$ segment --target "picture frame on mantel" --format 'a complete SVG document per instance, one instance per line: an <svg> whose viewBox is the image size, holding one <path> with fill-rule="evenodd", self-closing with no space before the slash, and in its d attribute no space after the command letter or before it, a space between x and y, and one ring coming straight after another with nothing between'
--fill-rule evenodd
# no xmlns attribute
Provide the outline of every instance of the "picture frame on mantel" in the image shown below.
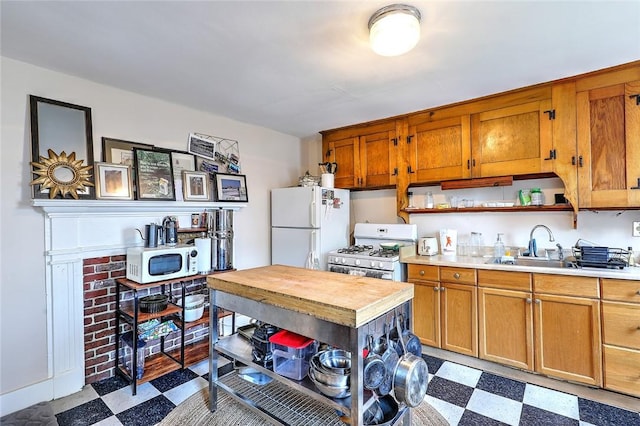
<svg viewBox="0 0 640 426"><path fill-rule="evenodd" d="M189 171L182 171L182 180L184 201L209 201L210 195L209 174L205 172Z"/></svg>
<svg viewBox="0 0 640 426"><path fill-rule="evenodd" d="M175 188L172 167L171 155L170 151L165 151L151 150L134 148L134 162L136 169L136 182L137 190L136 199L141 200L157 200L175 201Z"/></svg>
<svg viewBox="0 0 640 426"><path fill-rule="evenodd" d="M246 180L246 176L234 174L216 173L214 176L214 201L219 202L248 202L248 194Z"/></svg>
<svg viewBox="0 0 640 426"><path fill-rule="evenodd" d="M98 162L95 165L95 171L96 199L109 200L134 200L133 187L131 179L131 166L127 165Z"/></svg>

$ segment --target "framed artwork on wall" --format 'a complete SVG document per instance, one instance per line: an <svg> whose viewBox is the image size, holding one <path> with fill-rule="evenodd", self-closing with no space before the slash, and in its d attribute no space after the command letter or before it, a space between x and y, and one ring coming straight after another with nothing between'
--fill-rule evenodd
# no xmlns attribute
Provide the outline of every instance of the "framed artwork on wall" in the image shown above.
<svg viewBox="0 0 640 426"><path fill-rule="evenodd" d="M136 175L137 197L138 200L168 200L175 201L175 189L172 169L171 154L169 151L158 151L134 148L134 163L137 171Z"/></svg>
<svg viewBox="0 0 640 426"><path fill-rule="evenodd" d="M183 191L184 201L209 201L210 188L209 183L210 181L209 174L205 172L189 171L183 171L182 174Z"/></svg>
<svg viewBox="0 0 640 426"><path fill-rule="evenodd" d="M131 179L131 166L119 164L114 164L99 162L95 164L96 199L119 200L133 200L133 187Z"/></svg>
<svg viewBox="0 0 640 426"><path fill-rule="evenodd" d="M248 195L246 183L246 176L233 174L216 173L214 181L215 192L214 201L221 202L248 202Z"/></svg>

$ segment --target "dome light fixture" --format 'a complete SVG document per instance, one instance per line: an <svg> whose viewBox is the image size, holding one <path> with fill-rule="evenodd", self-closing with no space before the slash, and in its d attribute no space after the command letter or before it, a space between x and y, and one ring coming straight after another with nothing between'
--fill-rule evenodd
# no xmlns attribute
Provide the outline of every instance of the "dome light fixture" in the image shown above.
<svg viewBox="0 0 640 426"><path fill-rule="evenodd" d="M398 4L394 4L382 8L376 11L371 17L368 23L370 35L370 41L373 51L382 56L397 56L405 53L411 50L417 43L420 37L420 25L421 15L418 9L410 5Z"/></svg>

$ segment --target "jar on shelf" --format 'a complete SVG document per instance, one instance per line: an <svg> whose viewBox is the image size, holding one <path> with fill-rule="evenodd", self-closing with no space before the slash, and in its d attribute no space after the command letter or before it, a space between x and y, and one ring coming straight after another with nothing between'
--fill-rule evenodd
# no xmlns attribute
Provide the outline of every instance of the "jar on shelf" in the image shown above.
<svg viewBox="0 0 640 426"><path fill-rule="evenodd" d="M427 193L425 196L425 208L430 209L434 208L434 201L432 192L427 192Z"/></svg>
<svg viewBox="0 0 640 426"><path fill-rule="evenodd" d="M544 203L544 199L543 194L540 188L532 188L530 192L531 204L531 205L536 206L542 206Z"/></svg>

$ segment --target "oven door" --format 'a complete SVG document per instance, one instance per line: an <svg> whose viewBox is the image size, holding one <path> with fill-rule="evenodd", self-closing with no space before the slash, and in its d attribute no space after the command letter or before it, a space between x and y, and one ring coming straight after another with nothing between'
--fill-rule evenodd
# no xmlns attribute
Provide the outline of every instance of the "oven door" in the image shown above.
<svg viewBox="0 0 640 426"><path fill-rule="evenodd" d="M351 266L328 264L328 271L333 272L351 275L368 277L381 279L388 280L393 280L393 271L388 271L362 268Z"/></svg>

